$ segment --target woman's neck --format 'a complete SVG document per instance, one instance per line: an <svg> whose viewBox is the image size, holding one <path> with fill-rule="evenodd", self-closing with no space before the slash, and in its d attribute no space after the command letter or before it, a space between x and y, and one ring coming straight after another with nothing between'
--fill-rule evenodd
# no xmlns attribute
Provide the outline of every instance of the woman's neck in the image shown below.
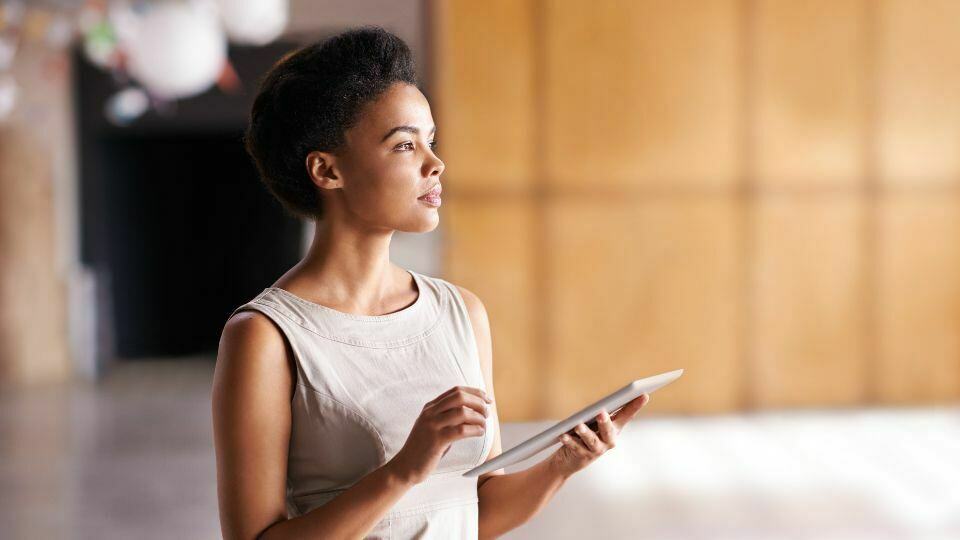
<svg viewBox="0 0 960 540"><path fill-rule="evenodd" d="M318 221L315 225L314 238L304 258L280 278L275 285L310 300L345 312L367 314L396 311L411 303L410 296L417 297L410 275L390 261L390 243L394 231L362 229L334 222Z"/></svg>

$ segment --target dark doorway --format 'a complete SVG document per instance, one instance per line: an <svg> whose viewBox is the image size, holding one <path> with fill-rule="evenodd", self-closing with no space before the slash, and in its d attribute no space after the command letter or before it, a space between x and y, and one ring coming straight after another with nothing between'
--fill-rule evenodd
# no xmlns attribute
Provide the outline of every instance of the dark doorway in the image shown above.
<svg viewBox="0 0 960 540"><path fill-rule="evenodd" d="M235 132L171 136L138 136L104 139L101 146L105 164L107 241L111 247L107 262L111 270L116 355L123 358L192 354L215 350L222 326L231 310L266 287L297 261L301 229L299 223L284 216L260 185Z"/></svg>

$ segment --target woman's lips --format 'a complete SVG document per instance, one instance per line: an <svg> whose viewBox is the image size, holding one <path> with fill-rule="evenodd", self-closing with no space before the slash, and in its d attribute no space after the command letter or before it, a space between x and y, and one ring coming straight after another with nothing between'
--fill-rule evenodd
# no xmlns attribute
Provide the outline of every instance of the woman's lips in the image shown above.
<svg viewBox="0 0 960 540"><path fill-rule="evenodd" d="M441 191L441 187L438 185L433 189L426 194L417 199L424 202L430 206L435 207L439 207L441 204L441 199L440 195Z"/></svg>
<svg viewBox="0 0 960 540"><path fill-rule="evenodd" d="M430 206L435 207L439 207L441 204L441 197L436 195L430 195L424 196L417 199L424 202Z"/></svg>

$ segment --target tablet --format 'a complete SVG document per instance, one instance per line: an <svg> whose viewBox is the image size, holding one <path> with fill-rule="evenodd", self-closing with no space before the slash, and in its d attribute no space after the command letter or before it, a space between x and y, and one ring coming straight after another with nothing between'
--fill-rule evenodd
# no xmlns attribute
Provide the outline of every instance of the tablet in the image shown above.
<svg viewBox="0 0 960 540"><path fill-rule="evenodd" d="M630 401L645 393L650 393L672 382L681 376L683 370L679 369L646 378L635 380L620 389L593 403L547 429L494 458L464 473L463 476L473 477L517 463L555 444L561 444L558 439L561 434L571 430L580 423L590 423L604 408L612 415Z"/></svg>

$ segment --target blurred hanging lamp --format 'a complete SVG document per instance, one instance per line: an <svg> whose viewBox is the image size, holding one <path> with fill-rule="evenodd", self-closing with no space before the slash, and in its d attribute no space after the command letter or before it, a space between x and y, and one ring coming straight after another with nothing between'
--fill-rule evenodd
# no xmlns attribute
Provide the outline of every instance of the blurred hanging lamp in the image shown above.
<svg viewBox="0 0 960 540"><path fill-rule="evenodd" d="M219 0L221 17L230 42L246 45L265 45L277 39L286 28L289 17L289 0Z"/></svg>
<svg viewBox="0 0 960 540"><path fill-rule="evenodd" d="M227 57L227 38L213 2L196 0L188 2L171 1L151 5L144 14L123 13L115 24L121 46L125 53L125 68L151 94L161 99L170 100L190 97L204 92L215 84L224 68Z"/></svg>
<svg viewBox="0 0 960 540"><path fill-rule="evenodd" d="M105 104L105 115L116 124L125 126L151 108L159 112L173 110L176 101L203 93L215 85L226 94L239 91L240 81L227 56L228 41L236 44L260 46L272 42L284 32L289 20L289 0L84 0L77 5L36 6L22 0L0 0L0 119L11 114L15 101L17 88L9 69L20 37L29 41L44 39L51 48L65 48L78 33L84 54L91 63L112 74L119 89Z"/></svg>

